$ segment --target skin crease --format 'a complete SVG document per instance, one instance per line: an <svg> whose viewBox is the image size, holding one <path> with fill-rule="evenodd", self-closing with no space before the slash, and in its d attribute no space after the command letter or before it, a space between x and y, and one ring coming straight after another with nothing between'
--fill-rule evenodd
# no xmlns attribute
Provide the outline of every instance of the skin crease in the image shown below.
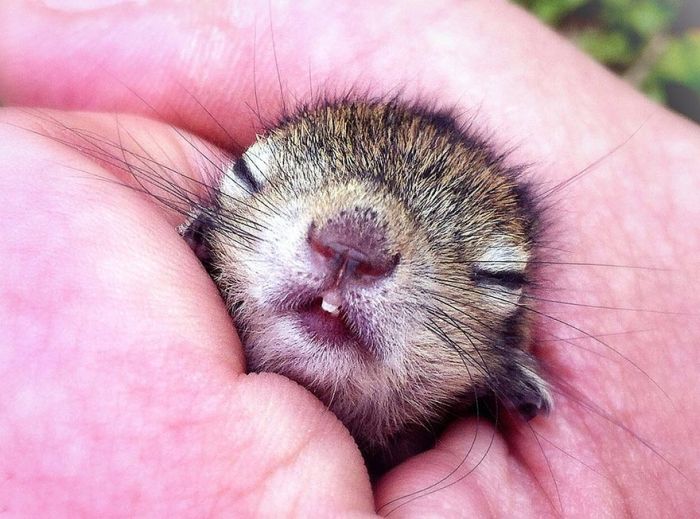
<svg viewBox="0 0 700 519"><path fill-rule="evenodd" d="M371 514L376 506L432 484L456 468L474 441L460 477L487 455L470 474L449 487L399 508L391 517L547 517L680 517L698 513L700 397L696 388L700 328L697 317L700 192L698 127L653 105L516 8L498 1L377 2L308 2L220 2L210 4L131 3L70 11L11 1L0 4L0 100L5 105L142 113L229 147L236 145L207 116L188 91L226 127L241 147L253 142L255 87L263 116L273 117L280 112L280 95L269 30L271 13L279 67L288 99L309 97L309 88L369 85L372 91L418 94L478 112L477 122L492 131L496 145L513 148L512 161L532 164L536 180L547 187L563 181L624 143L588 174L555 196L556 238L560 261L652 266L662 270L560 266L546 270L550 299L598 305L670 311L675 315L546 304L540 310L602 337L617 353L592 340L551 341L552 337L579 337L581 333L544 318L540 354L556 375L659 452L564 395L557 395L554 415L531 422L540 443L528 427L493 437L490 425L472 419L457 422L433 449L396 468L371 489L358 452L346 431L309 393L276 375L246 375L236 335L212 283L175 232L176 217L131 191L91 179L116 173L66 147L16 127L37 124L26 112L6 107L0 115L0 200L2 218L0 288L0 510L11 516L133 515L138 516L350 516ZM166 125L125 116L101 115L57 113L56 118L112 139L129 133L157 159L192 175L202 174L194 147ZM157 109L156 116L133 91ZM140 150L128 137L124 145Z"/></svg>

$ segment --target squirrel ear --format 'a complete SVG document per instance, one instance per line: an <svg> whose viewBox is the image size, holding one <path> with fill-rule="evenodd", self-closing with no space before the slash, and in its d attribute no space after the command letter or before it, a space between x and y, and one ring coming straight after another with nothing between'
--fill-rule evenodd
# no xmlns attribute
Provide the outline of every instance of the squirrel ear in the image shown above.
<svg viewBox="0 0 700 519"><path fill-rule="evenodd" d="M551 412L553 408L553 400L550 386L539 373L539 368L535 359L527 353L522 351L517 351L511 359L508 367L498 385L498 389L501 400L507 405L517 411L523 419L528 421L541 414L545 415Z"/></svg>

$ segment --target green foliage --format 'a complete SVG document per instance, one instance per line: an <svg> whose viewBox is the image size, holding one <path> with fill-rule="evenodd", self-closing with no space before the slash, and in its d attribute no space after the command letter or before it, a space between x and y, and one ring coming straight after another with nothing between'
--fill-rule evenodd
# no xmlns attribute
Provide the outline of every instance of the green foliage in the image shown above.
<svg viewBox="0 0 700 519"><path fill-rule="evenodd" d="M683 0L514 0L530 10L541 19L556 28L594 58L620 74L655 99L665 102L669 85L675 84L695 93L695 102L700 106L700 28L691 29L683 33L673 32L673 25L678 17Z"/></svg>
<svg viewBox="0 0 700 519"><path fill-rule="evenodd" d="M600 15L602 23L608 27L617 27L626 31L631 36L646 39L661 31L665 31L676 16L679 2L674 0L605 0L600 3Z"/></svg>
<svg viewBox="0 0 700 519"><path fill-rule="evenodd" d="M608 31L594 27L590 27L582 30L572 38L577 44L593 57L599 61L608 64L614 64L629 63L634 55L634 48L624 32L618 31Z"/></svg>
<svg viewBox="0 0 700 519"><path fill-rule="evenodd" d="M518 2L532 11L538 18L551 25L556 25L567 15L576 9L586 4L588 0L532 0Z"/></svg>
<svg viewBox="0 0 700 519"><path fill-rule="evenodd" d="M700 93L700 29L695 29L686 33L683 37L674 39L669 42L664 52L656 63L649 79L655 81L672 81L683 84Z"/></svg>

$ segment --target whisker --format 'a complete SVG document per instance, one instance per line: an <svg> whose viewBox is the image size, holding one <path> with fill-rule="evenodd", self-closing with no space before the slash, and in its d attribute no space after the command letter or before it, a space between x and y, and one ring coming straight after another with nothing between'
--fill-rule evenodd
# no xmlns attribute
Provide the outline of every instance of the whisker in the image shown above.
<svg viewBox="0 0 700 519"><path fill-rule="evenodd" d="M502 298L500 298L491 293L489 293L472 288L472 291L479 294L497 301L509 304L526 311L557 323L572 329L584 335L598 344L620 357L632 366L649 380L664 396L673 406L673 402L664 389L642 368L637 363L614 348L601 339L573 324L556 317L535 309L524 304L515 302Z"/></svg>

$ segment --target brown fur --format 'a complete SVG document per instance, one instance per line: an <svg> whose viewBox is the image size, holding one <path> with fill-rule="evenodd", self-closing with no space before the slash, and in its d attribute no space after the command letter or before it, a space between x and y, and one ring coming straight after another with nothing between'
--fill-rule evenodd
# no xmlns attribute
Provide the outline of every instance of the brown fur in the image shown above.
<svg viewBox="0 0 700 519"><path fill-rule="evenodd" d="M534 276L531 260L537 252L538 212L526 187L483 142L458 126L451 116L393 102L343 102L302 109L258 140L222 181L214 208L207 210L204 238L209 251L211 269L232 311L243 338L250 370L278 372L300 382L322 399L352 432L374 472L384 470L428 445L448 418L469 408L478 398L490 396L528 417L551 408L551 396L529 351L529 326L520 303ZM303 242L309 225L330 222L343 211L355 216L358 227L369 221L385 234L390 252L400 254L400 261L390 276L375 286L351 293L347 318L358 337L359 347L334 348L301 332L294 324L293 309L315 297L322 281L309 265ZM254 183L247 182L239 168L245 168Z"/></svg>

